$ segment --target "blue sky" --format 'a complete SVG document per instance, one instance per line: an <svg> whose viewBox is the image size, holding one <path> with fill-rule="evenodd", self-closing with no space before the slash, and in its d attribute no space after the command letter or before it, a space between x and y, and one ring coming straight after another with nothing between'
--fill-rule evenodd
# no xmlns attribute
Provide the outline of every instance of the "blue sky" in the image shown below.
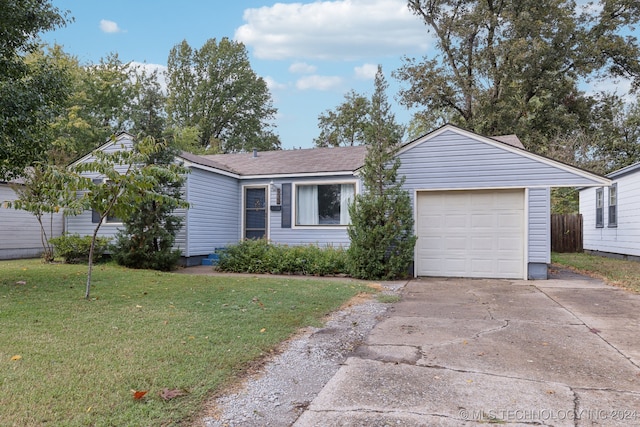
<svg viewBox="0 0 640 427"><path fill-rule="evenodd" d="M411 114L395 101L400 85L390 74L400 67L404 56L418 58L433 55L433 43L421 20L409 12L406 0L279 0L84 0L51 0L60 10L69 10L75 21L62 28L42 35L45 42L63 44L65 52L76 56L84 63L95 63L115 51L123 61L145 63L150 67L166 68L168 54L172 47L185 39L195 49L200 48L207 39L227 37L245 43L253 70L267 81L278 113L275 124L284 149L313 147L313 138L318 136L317 118L320 114L339 105L350 90L369 95L373 90L373 80L378 63L382 66L389 84L388 96L399 123L408 124ZM601 81L581 86L585 91L602 90L616 90L624 96L631 85L626 81ZM579 5L585 5L587 0L578 0Z"/></svg>
<svg viewBox="0 0 640 427"><path fill-rule="evenodd" d="M394 101L399 86L390 73L401 66L403 56L421 57L429 51L430 41L423 23L408 11L405 0L340 0L307 2L255 0L216 1L206 0L51 0L60 10L69 10L75 21L65 27L43 34L44 41L61 44L67 53L77 56L82 63L94 63L116 51L122 61L144 62L152 66L166 67L169 50L184 39L194 48L200 48L207 39L228 37L245 43L253 70L268 82L278 115L275 124L284 149L313 147L313 138L318 137L317 117L323 112L339 105L350 90L370 94L373 90L373 78L378 64L382 65L390 88L387 94L399 122L407 123L411 114Z"/></svg>

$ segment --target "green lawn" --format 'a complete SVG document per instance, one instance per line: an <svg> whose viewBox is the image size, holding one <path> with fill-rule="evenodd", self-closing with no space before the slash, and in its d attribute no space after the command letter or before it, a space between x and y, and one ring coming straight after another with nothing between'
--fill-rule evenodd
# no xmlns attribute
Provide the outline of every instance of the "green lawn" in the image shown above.
<svg viewBox="0 0 640 427"><path fill-rule="evenodd" d="M324 316L358 293L372 290L359 282L292 278L194 276L184 274L129 270L110 264L95 266L93 279L92 301L83 299L87 267L59 264L48 265L36 260L0 261L0 425L19 426L146 426L177 425L197 413L206 399L242 372L251 362L266 354L301 327L320 324ZM165 389L186 391L186 395L166 401L158 395ZM134 400L133 391L149 391L142 400Z"/></svg>
<svg viewBox="0 0 640 427"><path fill-rule="evenodd" d="M552 262L555 264L568 267L578 272L602 279L612 285L618 286L636 292L640 292L640 262L636 261L621 260L599 256L590 255L583 253L552 253Z"/></svg>

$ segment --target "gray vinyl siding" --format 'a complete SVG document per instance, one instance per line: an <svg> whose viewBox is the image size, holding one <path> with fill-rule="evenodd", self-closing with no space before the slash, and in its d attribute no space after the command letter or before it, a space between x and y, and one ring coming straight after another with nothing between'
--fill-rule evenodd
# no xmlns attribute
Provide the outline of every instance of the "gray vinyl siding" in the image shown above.
<svg viewBox="0 0 640 427"><path fill-rule="evenodd" d="M421 144L418 144L400 154L401 165L397 176L406 176L405 187L413 198L416 191L430 189L456 189L529 188L528 207L528 263L550 263L550 194L548 186L555 185L578 185L586 180L573 174L533 159L527 158L503 148L494 146L450 131L447 131Z"/></svg>
<svg viewBox="0 0 640 427"><path fill-rule="evenodd" d="M551 262L550 257L550 190L546 188L529 189L528 206L528 215L529 219L528 224L529 245L528 250L528 261L531 263L543 263L547 264Z"/></svg>
<svg viewBox="0 0 640 427"><path fill-rule="evenodd" d="M66 222L65 229L68 234L79 234L80 236L93 235L93 233L97 224L92 222L92 214L91 210L87 210L76 216L66 216ZM98 236L101 237L113 238L120 228L122 228L122 224L110 223L102 223L98 232Z"/></svg>
<svg viewBox="0 0 640 427"><path fill-rule="evenodd" d="M583 217L583 246L585 250L607 253L640 257L640 217L637 213L640 209L640 170L627 174L614 179L617 184L617 226L613 227L608 226L609 214L608 210L609 202L609 187L603 187L604 203L603 215L604 227L596 227L595 212L595 199L596 187L580 190L580 212Z"/></svg>
<svg viewBox="0 0 640 427"><path fill-rule="evenodd" d="M35 216L26 211L3 207L5 201L12 201L16 199L16 195L9 185L0 182L0 259L11 259L37 257L42 253L42 247L40 226ZM60 212L59 214L54 214L52 227L50 228L50 217L47 213L43 219L44 225L47 233L54 237L61 235L63 230L63 217Z"/></svg>
<svg viewBox="0 0 640 427"><path fill-rule="evenodd" d="M427 189L454 189L512 187L540 187L592 185L593 181L553 165L525 156L526 152L517 150L514 152L508 147L495 146L451 131L446 131L422 143L418 143L400 154L402 164L398 176L406 175L407 179L405 187L410 190Z"/></svg>
<svg viewBox="0 0 640 427"><path fill-rule="evenodd" d="M343 226L330 227L324 226L313 227L308 225L304 227L295 225L295 203L292 203L292 228L281 228L282 218L282 211L268 211L269 216L268 220L270 225L269 237L272 242L280 244L293 245L311 245L341 247L349 247L349 240L347 232L347 227ZM329 176L325 177L286 179L274 179L269 192L269 201L270 205L275 205L277 188L281 188L282 183L292 183L292 198L295 198L295 184L308 183L334 183L352 182L356 181L356 193L360 192L360 186L357 179L353 176ZM269 183L272 181L243 181L242 185L265 184Z"/></svg>
<svg viewBox="0 0 640 427"><path fill-rule="evenodd" d="M97 224L92 222L92 210L87 210L76 216L67 216L65 220L65 229L68 234L78 234L82 236L92 235ZM133 140L126 134L121 134L115 142L108 143L100 148L103 152L108 153L124 150L129 150L133 148ZM103 223L98 232L98 237L105 237L113 239L117 232L122 228L122 224L110 223ZM84 176L93 179L102 179L104 177L96 173L85 173ZM90 154L76 163L84 163L93 161L94 156ZM128 167L124 165L116 168L119 172L124 173Z"/></svg>
<svg viewBox="0 0 640 427"><path fill-rule="evenodd" d="M188 210L185 224L187 233L186 251L185 256L191 257L210 254L216 248L220 248L239 241L240 237L240 213L241 209L240 198L241 191L237 179L216 174L199 169L193 168L188 176L187 187L187 195L190 206Z"/></svg>

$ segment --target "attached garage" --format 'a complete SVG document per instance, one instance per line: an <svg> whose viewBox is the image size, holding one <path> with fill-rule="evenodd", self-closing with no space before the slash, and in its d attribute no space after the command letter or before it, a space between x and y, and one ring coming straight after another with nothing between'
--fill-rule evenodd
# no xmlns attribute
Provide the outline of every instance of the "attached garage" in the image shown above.
<svg viewBox="0 0 640 427"><path fill-rule="evenodd" d="M561 163L527 151L515 136L484 137L449 124L402 146L397 153L401 163L397 175L404 178L403 187L409 192L413 203L415 232L417 239L414 255L414 276L525 279L547 279L550 261L550 188L555 187L607 186L608 179Z"/></svg>
<svg viewBox="0 0 640 427"><path fill-rule="evenodd" d="M418 276L469 277L474 278L490 277L522 279L526 277L525 260L526 224L525 217L525 189L514 190L434 191L417 192L417 215L416 228L418 239L416 247L416 272Z"/></svg>

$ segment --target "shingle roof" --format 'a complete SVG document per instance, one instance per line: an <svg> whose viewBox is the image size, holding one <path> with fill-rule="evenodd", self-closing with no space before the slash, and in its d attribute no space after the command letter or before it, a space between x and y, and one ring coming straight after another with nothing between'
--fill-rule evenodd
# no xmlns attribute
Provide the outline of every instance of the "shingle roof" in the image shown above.
<svg viewBox="0 0 640 427"><path fill-rule="evenodd" d="M195 155L183 152L182 158L191 162L246 176L315 173L352 172L363 166L367 150L367 146L352 146L354 147L321 148L271 151L252 153L243 153L208 155Z"/></svg>
<svg viewBox="0 0 640 427"><path fill-rule="evenodd" d="M301 149L295 150L284 150L257 152L242 153L207 155L196 155L183 152L182 157L186 160L193 163L214 168L242 176L254 176L300 174L329 173L336 172L353 172L364 165L367 150L367 146L351 146L347 147ZM523 145L516 135L493 136L494 140L516 147L524 149Z"/></svg>
<svg viewBox="0 0 640 427"><path fill-rule="evenodd" d="M525 148L521 141L520 140L515 134L510 134L512 135L507 135L495 136L491 137L491 138L515 147L523 149Z"/></svg>

